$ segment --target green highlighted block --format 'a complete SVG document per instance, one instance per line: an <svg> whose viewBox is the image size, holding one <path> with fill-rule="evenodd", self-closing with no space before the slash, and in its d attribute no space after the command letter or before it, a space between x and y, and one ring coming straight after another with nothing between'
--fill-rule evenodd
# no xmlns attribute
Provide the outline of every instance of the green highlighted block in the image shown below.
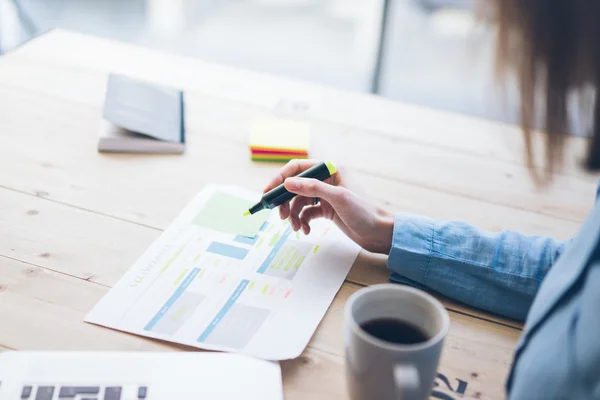
<svg viewBox="0 0 600 400"><path fill-rule="evenodd" d="M253 205L252 202L221 191L216 191L204 205L202 209L194 219L193 223L198 226L223 232L249 237L254 237L267 219L270 212L265 210L259 212L253 215L247 216L242 215Z"/></svg>
<svg viewBox="0 0 600 400"><path fill-rule="evenodd" d="M293 255L292 256L286 266L284 270L286 272L290 270L300 255L301 254L297 251L294 251Z"/></svg>
<svg viewBox="0 0 600 400"><path fill-rule="evenodd" d="M274 247L277 242L279 241L280 237L281 237L279 232L272 237L272 238L269 244L270 247Z"/></svg>
<svg viewBox="0 0 600 400"><path fill-rule="evenodd" d="M306 258L303 256L301 257L300 257L294 266L294 269L298 269L304 260Z"/></svg>

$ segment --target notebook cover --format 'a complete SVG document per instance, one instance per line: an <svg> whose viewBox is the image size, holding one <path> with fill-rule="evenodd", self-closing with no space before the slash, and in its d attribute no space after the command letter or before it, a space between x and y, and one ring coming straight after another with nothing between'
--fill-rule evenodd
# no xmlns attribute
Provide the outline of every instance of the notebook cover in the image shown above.
<svg viewBox="0 0 600 400"><path fill-rule="evenodd" d="M179 90L158 85L115 74L110 74L108 82L103 117L108 121L115 125L130 131L163 141L181 143L185 143L183 93Z"/></svg>

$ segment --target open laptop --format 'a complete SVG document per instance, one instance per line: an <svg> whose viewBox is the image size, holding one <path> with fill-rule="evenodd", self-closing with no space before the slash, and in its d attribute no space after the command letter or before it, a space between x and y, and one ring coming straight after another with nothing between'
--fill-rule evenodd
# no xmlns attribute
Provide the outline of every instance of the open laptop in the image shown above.
<svg viewBox="0 0 600 400"><path fill-rule="evenodd" d="M242 399L279 400L283 399L281 371L278 363L264 361L237 354L186 352L162 353L138 352L4 352L0 354L0 400L117 400Z"/></svg>

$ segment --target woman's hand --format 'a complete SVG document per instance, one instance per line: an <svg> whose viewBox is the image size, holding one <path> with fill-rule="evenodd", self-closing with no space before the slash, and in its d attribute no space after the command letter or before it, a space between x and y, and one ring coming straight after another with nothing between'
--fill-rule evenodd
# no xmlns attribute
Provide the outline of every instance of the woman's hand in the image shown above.
<svg viewBox="0 0 600 400"><path fill-rule="evenodd" d="M292 160L281 169L279 175L271 181L264 191L264 193L283 183L287 190L298 195L289 202L282 204L279 209L281 219L290 218L292 228L296 231L302 229L305 234L310 233L310 222L317 218L327 218L334 221L337 226L350 238L366 250L371 252L388 254L391 248L393 231L394 219L392 214L370 204L347 187L341 172L339 171L323 182L315 179L294 177L298 174L320 162L316 160ZM313 198L321 199L318 205L313 204Z"/></svg>

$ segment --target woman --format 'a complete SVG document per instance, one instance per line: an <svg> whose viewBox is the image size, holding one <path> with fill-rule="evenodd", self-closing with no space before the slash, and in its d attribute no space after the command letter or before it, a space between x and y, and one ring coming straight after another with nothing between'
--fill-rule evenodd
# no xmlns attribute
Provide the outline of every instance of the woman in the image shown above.
<svg viewBox="0 0 600 400"><path fill-rule="evenodd" d="M388 264L392 280L430 289L468 304L515 319L526 320L526 326L516 351L512 368L506 387L509 399L600 399L600 236L600 203L591 213L576 237L567 242L559 242L550 238L528 237L513 231L490 233L461 222L446 222L409 214L391 214L373 206L348 188L343 174L338 173L325 182L292 177L316 162L307 160L290 162L265 190L285 182L286 189L299 195L291 203L280 206L281 218L290 218L293 228L308 233L312 219L324 217L331 219L353 240L368 251L389 254ZM567 96L572 90L586 87L598 89L600 77L600 0L496 0L494 14L499 23L499 65L503 71L515 71L520 85L522 121L528 152L529 166L533 166L529 129L534 118L534 110L544 110L547 134L545 179L550 179L554 166L561 162L564 136L568 125ZM592 133L585 167L590 170L600 170L600 101L597 101L590 116ZM312 198L321 198L320 204L313 205Z"/></svg>

